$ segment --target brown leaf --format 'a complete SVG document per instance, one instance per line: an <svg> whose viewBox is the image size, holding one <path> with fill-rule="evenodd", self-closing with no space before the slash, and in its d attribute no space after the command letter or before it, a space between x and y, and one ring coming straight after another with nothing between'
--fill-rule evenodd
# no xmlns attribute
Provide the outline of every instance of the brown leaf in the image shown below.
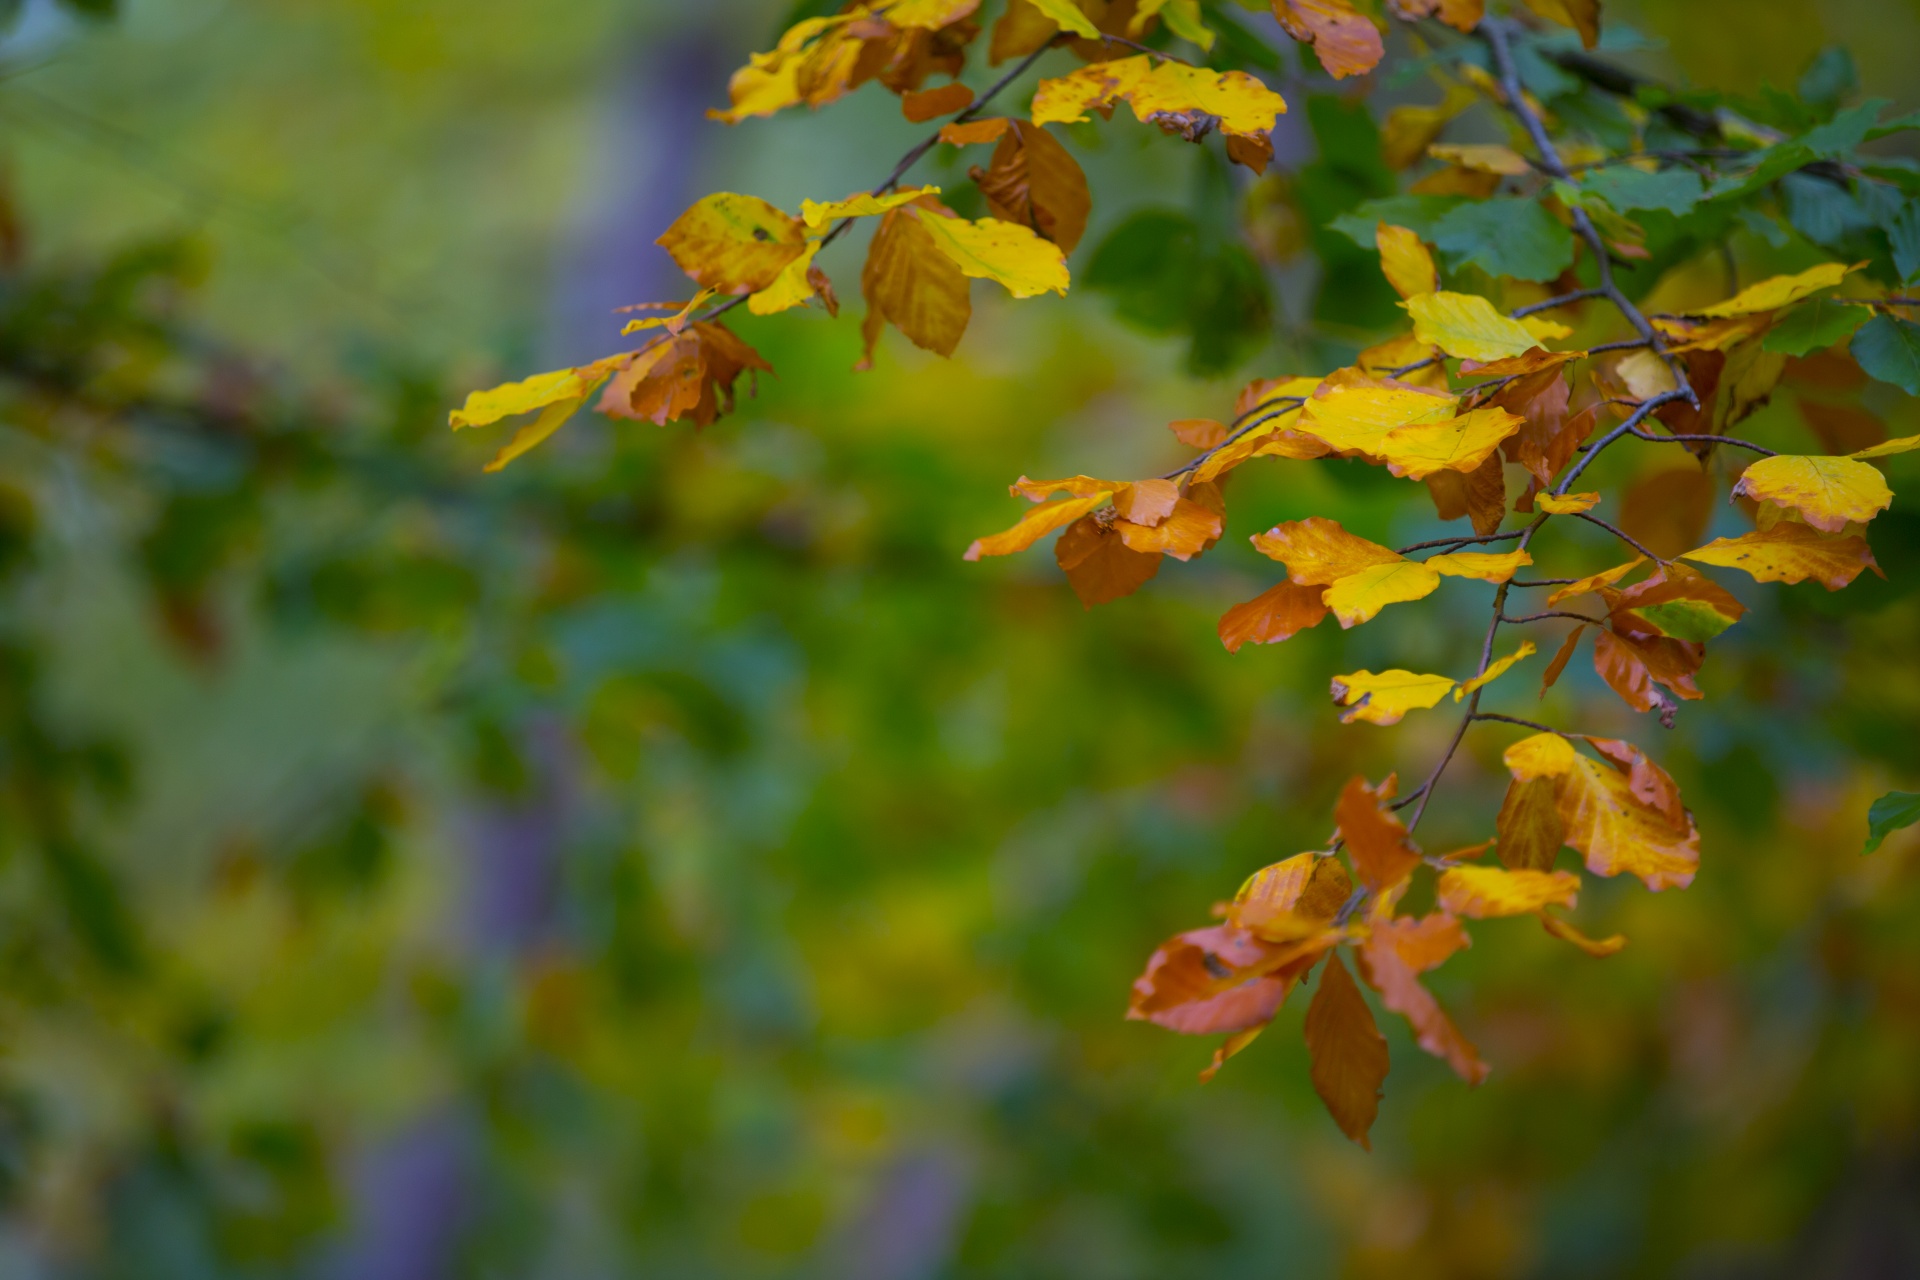
<svg viewBox="0 0 1920 1280"><path fill-rule="evenodd" d="M1180 498L1167 517L1150 526L1122 520L1116 526L1127 546L1136 552L1167 554L1184 561L1202 553L1216 542L1225 528L1222 514L1191 498Z"/></svg>
<svg viewBox="0 0 1920 1280"><path fill-rule="evenodd" d="M946 357L952 355L972 318L968 280L957 265L941 250L910 206L887 212L874 236L862 275L862 291L869 307L861 329L866 353L860 368L870 367L883 322L892 324L916 345Z"/></svg>
<svg viewBox="0 0 1920 1280"><path fill-rule="evenodd" d="M1142 553L1128 548L1119 532L1089 514L1067 528L1055 544L1056 559L1086 609L1132 594L1157 574L1163 557L1158 553Z"/></svg>
<svg viewBox="0 0 1920 1280"><path fill-rule="evenodd" d="M1690 885L1699 863L1699 836L1690 816L1678 827L1660 810L1641 801L1634 792L1631 776L1614 765L1576 754L1570 770L1560 781L1561 814L1567 830L1567 843L1584 855L1588 870L1603 877L1624 873L1636 875L1652 890Z"/></svg>
<svg viewBox="0 0 1920 1280"><path fill-rule="evenodd" d="M1690 820L1676 784L1667 772L1648 758L1637 746L1620 740L1602 739L1589 736L1585 740L1609 760L1628 773L1629 789L1635 800L1658 813L1677 831L1684 831Z"/></svg>
<svg viewBox="0 0 1920 1280"><path fill-rule="evenodd" d="M1149 1021L1184 1034L1214 1034L1244 1030L1271 1020L1295 979L1269 974L1261 968L1278 950L1231 926L1215 926L1175 935L1154 952L1143 975L1134 984L1128 1019Z"/></svg>
<svg viewBox="0 0 1920 1280"><path fill-rule="evenodd" d="M742 373L773 370L756 352L717 322L696 322L686 330L637 353L609 382L597 407L607 416L648 420L660 425L688 417L702 428L734 408L734 387Z"/></svg>
<svg viewBox="0 0 1920 1280"><path fill-rule="evenodd" d="M971 174L995 217L1025 225L1070 253L1084 234L1092 202L1085 174L1069 152L1044 128L1018 119L1001 138L987 169L973 168Z"/></svg>
<svg viewBox="0 0 1920 1280"><path fill-rule="evenodd" d="M1267 644L1282 642L1301 631L1318 625L1330 612L1321 599L1326 588L1283 581L1254 599L1230 608L1217 625L1220 637L1228 652L1235 652L1246 643Z"/></svg>
<svg viewBox="0 0 1920 1280"><path fill-rule="evenodd" d="M1637 480L1625 492L1618 519L1619 527L1660 556L1670 558L1697 547L1711 521L1717 494L1713 475L1699 465L1685 465L1680 468L1656 471Z"/></svg>
<svg viewBox="0 0 1920 1280"><path fill-rule="evenodd" d="M1352 883L1343 865L1335 858L1304 853L1264 868L1248 879L1228 909L1227 921L1268 942L1287 943L1314 937L1328 929L1352 893Z"/></svg>
<svg viewBox="0 0 1920 1280"><path fill-rule="evenodd" d="M1506 459L1526 468L1543 487L1571 457L1584 436L1568 439L1570 389L1564 367L1558 365L1527 374L1506 385L1489 403L1525 418L1527 424L1502 444ZM1589 433L1593 424L1585 424Z"/></svg>
<svg viewBox="0 0 1920 1280"><path fill-rule="evenodd" d="M1420 863L1419 853L1410 845L1405 826L1385 804L1396 792L1396 780L1391 776L1377 788L1370 788L1361 776L1349 780L1336 805L1334 817L1359 877L1378 894L1387 891L1404 881Z"/></svg>
<svg viewBox="0 0 1920 1280"><path fill-rule="evenodd" d="M1574 628L1555 655L1544 674L1541 690L1541 698L1557 682L1567 666L1587 628L1585 623Z"/></svg>
<svg viewBox="0 0 1920 1280"><path fill-rule="evenodd" d="M1385 1007L1404 1016L1414 1029L1421 1049L1445 1061L1471 1086L1484 1081L1489 1069L1416 975L1434 967L1469 941L1456 918L1441 911L1418 921L1403 916L1377 923L1365 944L1355 953L1363 976L1381 995Z"/></svg>
<svg viewBox="0 0 1920 1280"><path fill-rule="evenodd" d="M1379 63L1385 52L1380 32L1369 18L1355 10L1348 0L1271 0L1275 16L1286 33L1300 43L1311 45L1329 74L1336 79L1369 73Z"/></svg>
<svg viewBox="0 0 1920 1280"><path fill-rule="evenodd" d="M1228 426L1214 419L1199 418L1178 420L1170 423L1168 428L1181 443L1193 448L1203 450L1214 448L1225 441L1229 435Z"/></svg>
<svg viewBox="0 0 1920 1280"><path fill-rule="evenodd" d="M902 114L911 123L922 123L965 110L974 100L973 90L965 84L955 82L940 87L906 94L901 99Z"/></svg>
<svg viewBox="0 0 1920 1280"><path fill-rule="evenodd" d="M1387 1045L1361 992L1336 954L1329 955L1304 1022L1305 1040L1311 1056L1310 1076L1315 1089L1344 1134L1370 1151L1369 1131L1375 1118L1389 1064Z"/></svg>
<svg viewBox="0 0 1920 1280"><path fill-rule="evenodd" d="M1498 857L1504 866L1517 870L1550 870L1565 839L1565 829L1557 807L1557 784L1554 778L1540 777L1511 783L1496 823Z"/></svg>
<svg viewBox="0 0 1920 1280"><path fill-rule="evenodd" d="M992 29L989 50L989 62L996 66L1009 59L1023 57L1038 51L1059 33L1059 25L1043 14L1028 0L1009 0L1006 9Z"/></svg>
<svg viewBox="0 0 1920 1280"><path fill-rule="evenodd" d="M1609 629L1598 630L1595 643L1594 666L1597 673L1630 707L1643 712L1670 707L1670 701L1653 686L1663 686L1685 701L1704 697L1692 679L1704 658L1704 647L1663 637L1640 639Z"/></svg>

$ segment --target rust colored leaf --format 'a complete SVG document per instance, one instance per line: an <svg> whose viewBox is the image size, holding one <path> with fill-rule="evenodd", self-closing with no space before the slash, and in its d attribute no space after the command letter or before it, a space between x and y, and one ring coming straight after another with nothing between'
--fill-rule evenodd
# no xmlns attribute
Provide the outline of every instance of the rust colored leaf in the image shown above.
<svg viewBox="0 0 1920 1280"><path fill-rule="evenodd" d="M888 211L876 230L862 275L862 290L869 309L861 328L866 352L860 368L869 367L884 322L894 324L913 344L947 357L953 353L971 321L970 287L959 267L937 246L931 234L909 207Z"/></svg>
<svg viewBox="0 0 1920 1280"><path fill-rule="evenodd" d="M1469 942L1456 918L1441 911L1417 921L1404 917L1379 922L1356 955L1363 977L1380 993L1386 1008L1407 1018L1422 1049L1447 1062L1461 1079L1474 1086L1484 1081L1489 1070L1473 1045L1465 1038L1417 976L1433 968Z"/></svg>
<svg viewBox="0 0 1920 1280"><path fill-rule="evenodd" d="M660 425L688 417L703 427L734 408L734 387L742 373L772 370L756 351L716 322L699 322L677 335L640 352L608 382L597 408L608 416L648 420Z"/></svg>
<svg viewBox="0 0 1920 1280"><path fill-rule="evenodd" d="M1703 646L1663 637L1635 638L1609 628L1596 633L1594 664L1596 672L1631 707L1642 712L1665 708L1672 704L1653 687L1661 685L1683 700L1696 700L1704 696L1692 680L1704 657Z"/></svg>
<svg viewBox="0 0 1920 1280"><path fill-rule="evenodd" d="M974 97L972 89L964 84L955 82L939 87L906 94L901 99L902 114L910 122L921 123L963 111L972 104Z"/></svg>
<svg viewBox="0 0 1920 1280"><path fill-rule="evenodd" d="M1420 854L1409 842L1406 827L1384 803L1395 796L1395 779L1390 777L1377 788L1369 787L1363 778L1355 777L1346 785L1335 807L1335 818L1348 853L1361 879L1377 893L1384 893L1406 880L1420 863Z"/></svg>
<svg viewBox="0 0 1920 1280"><path fill-rule="evenodd" d="M1699 835L1689 814L1682 825L1673 825L1662 811L1638 799L1628 772L1579 754L1560 786L1561 814L1567 830L1567 844L1584 854L1588 870L1598 875L1632 874L1642 879L1650 890L1690 885L1699 863Z"/></svg>
<svg viewBox="0 0 1920 1280"><path fill-rule="evenodd" d="M1014 121L1012 129L1002 136L987 169L976 167L970 172L995 217L1026 226L1070 253L1083 236L1092 204L1086 177L1075 159L1045 128L1023 121Z"/></svg>
<svg viewBox="0 0 1920 1280"><path fill-rule="evenodd" d="M1527 469L1542 487L1569 461L1585 434L1568 430L1570 390L1564 368L1558 364L1518 378L1501 390L1491 403L1523 418L1526 424L1502 445L1506 459Z"/></svg>
<svg viewBox="0 0 1920 1280"><path fill-rule="evenodd" d="M941 141L958 146L963 146L998 141L1012 126L1015 122L1005 117L994 117L960 123L950 123L942 127L939 134Z"/></svg>
<svg viewBox="0 0 1920 1280"><path fill-rule="evenodd" d="M1180 498L1167 518L1149 526L1123 520L1116 526L1127 546L1136 552L1167 554L1184 561L1202 553L1218 539L1224 528L1224 520L1220 513L1188 498Z"/></svg>
<svg viewBox="0 0 1920 1280"><path fill-rule="evenodd" d="M1697 546L1711 521L1717 494L1713 474L1695 464L1654 472L1635 481L1623 496L1618 523L1623 530L1660 556L1670 558Z"/></svg>
<svg viewBox="0 0 1920 1280"><path fill-rule="evenodd" d="M1038 51L1060 32L1059 24L1044 14L1029 0L1009 0L1006 9L992 29L989 48L989 62L996 66L1009 59L1023 57Z"/></svg>
<svg viewBox="0 0 1920 1280"><path fill-rule="evenodd" d="M1585 740L1605 757L1627 773L1629 789L1635 800L1660 814L1674 830L1684 830L1690 821L1676 783L1664 769L1650 760L1637 746L1620 740L1602 739L1589 736Z"/></svg>
<svg viewBox="0 0 1920 1280"><path fill-rule="evenodd" d="M1229 652L1235 652L1246 643L1268 644L1281 642L1324 621L1329 612L1322 600L1325 588L1283 581L1254 599L1231 608L1221 619L1218 627L1220 638Z"/></svg>
<svg viewBox="0 0 1920 1280"><path fill-rule="evenodd" d="M1385 54L1381 34L1371 20L1355 10L1348 0L1273 0L1273 11L1282 28L1296 41L1311 45L1329 74L1337 79L1371 72Z"/></svg>
<svg viewBox="0 0 1920 1280"><path fill-rule="evenodd" d="M1244 1030L1270 1021L1293 983L1287 977L1271 976L1263 969L1277 950L1232 926L1215 926L1175 935L1154 952L1143 975L1135 981L1128 1019L1151 1021L1183 1034L1219 1034Z"/></svg>
<svg viewBox="0 0 1920 1280"><path fill-rule="evenodd" d="M1328 929L1352 892L1352 882L1339 859L1304 853L1262 869L1247 880L1228 909L1227 921L1267 942L1288 943L1315 937Z"/></svg>
<svg viewBox="0 0 1920 1280"><path fill-rule="evenodd" d="M1228 1060L1240 1053L1263 1033L1266 1023L1230 1035L1215 1052L1210 1064L1199 1073L1199 1081L1204 1084L1211 1082Z"/></svg>
<svg viewBox="0 0 1920 1280"><path fill-rule="evenodd" d="M1226 425L1214 419L1198 418L1177 420L1169 424L1169 429L1180 442L1193 448L1203 450L1217 447L1227 439L1229 433Z"/></svg>
<svg viewBox="0 0 1920 1280"><path fill-rule="evenodd" d="M1310 1075L1314 1086L1338 1126L1351 1139L1370 1151L1369 1133L1383 1095L1381 1088L1389 1069L1388 1049L1367 1003L1336 953L1329 956L1304 1021L1304 1035L1311 1057Z"/></svg>
<svg viewBox="0 0 1920 1280"><path fill-rule="evenodd" d="M1143 553L1129 548L1117 530L1090 515L1081 518L1067 528L1055 544L1055 557L1080 601L1088 609L1134 593L1157 574L1163 557L1157 553Z"/></svg>
<svg viewBox="0 0 1920 1280"><path fill-rule="evenodd" d="M1550 871L1565 840L1565 827L1558 810L1556 781L1551 777L1536 777L1525 781L1515 780L1510 784L1496 823L1498 856L1502 864L1512 870Z"/></svg>
<svg viewBox="0 0 1920 1280"><path fill-rule="evenodd" d="M1388 0L1388 8L1396 16L1408 21L1414 21L1427 16L1436 17L1464 33L1474 31L1484 15L1484 0Z"/></svg>

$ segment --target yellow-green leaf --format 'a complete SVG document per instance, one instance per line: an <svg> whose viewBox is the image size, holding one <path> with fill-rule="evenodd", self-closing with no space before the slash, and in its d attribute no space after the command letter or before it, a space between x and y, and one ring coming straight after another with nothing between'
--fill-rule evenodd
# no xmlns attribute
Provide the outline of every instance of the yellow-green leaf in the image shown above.
<svg viewBox="0 0 1920 1280"><path fill-rule="evenodd" d="M802 218L808 229L819 230L842 218L880 215L926 196L938 195L942 189L936 186L923 186L915 188L898 190L878 196L868 193L857 193L842 200L828 202L802 201Z"/></svg>
<svg viewBox="0 0 1920 1280"><path fill-rule="evenodd" d="M1439 347L1449 355L1487 363L1520 355L1539 345L1539 340L1520 323L1499 313L1488 300L1480 296L1447 292L1437 292L1409 298L1402 304L1413 318L1417 340Z"/></svg>
<svg viewBox="0 0 1920 1280"><path fill-rule="evenodd" d="M1344 629L1370 621L1388 604L1418 600L1432 593L1439 585L1440 575L1425 563L1400 560L1392 563L1380 564L1340 579L1327 588L1322 600L1339 620Z"/></svg>
<svg viewBox="0 0 1920 1280"><path fill-rule="evenodd" d="M1825 263L1795 275L1776 276L1746 288L1730 299L1691 314L1710 319L1733 318L1782 308L1822 290L1838 285L1854 268L1838 263Z"/></svg>
<svg viewBox="0 0 1920 1280"><path fill-rule="evenodd" d="M1097 39L1102 34L1089 17L1071 0L1029 0L1035 9L1064 29L1086 38Z"/></svg>

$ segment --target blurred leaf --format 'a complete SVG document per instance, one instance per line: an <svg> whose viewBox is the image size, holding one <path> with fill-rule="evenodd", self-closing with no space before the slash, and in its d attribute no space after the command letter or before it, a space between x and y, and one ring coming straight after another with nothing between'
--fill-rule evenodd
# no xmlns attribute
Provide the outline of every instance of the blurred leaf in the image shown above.
<svg viewBox="0 0 1920 1280"><path fill-rule="evenodd" d="M1863 856L1877 851L1888 836L1894 832L1920 823L1920 794L1893 791L1874 801L1868 812L1869 831L1867 840L1862 850Z"/></svg>

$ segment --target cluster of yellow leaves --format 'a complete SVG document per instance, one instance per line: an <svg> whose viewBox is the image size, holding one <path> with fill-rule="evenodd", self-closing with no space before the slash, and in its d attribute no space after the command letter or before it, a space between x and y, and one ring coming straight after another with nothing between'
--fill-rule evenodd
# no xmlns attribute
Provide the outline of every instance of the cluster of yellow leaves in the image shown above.
<svg viewBox="0 0 1920 1280"><path fill-rule="evenodd" d="M1397 723L1411 710L1432 708L1450 694L1457 703L1498 679L1518 663L1538 651L1531 641L1522 643L1515 652L1492 663L1482 673L1463 682L1439 675L1420 674L1396 669L1377 674L1367 671L1333 677L1331 694L1336 705L1349 709L1341 717L1344 724L1360 720L1386 727Z"/></svg>
<svg viewBox="0 0 1920 1280"><path fill-rule="evenodd" d="M1109 116L1118 102L1127 101L1138 120L1195 140L1216 129L1225 136L1230 159L1263 173L1273 154L1270 134L1278 115L1288 110L1284 99L1254 78L1238 71L1218 72L1142 56L1092 64L1066 76L1042 81L1032 101L1031 120L1036 125L1084 121L1093 109Z"/></svg>
<svg viewBox="0 0 1920 1280"><path fill-rule="evenodd" d="M1569 738L1546 732L1518 742L1503 756L1513 779L1498 820L1500 857L1509 870L1546 871L1562 844L1579 852L1591 873L1608 877L1624 873L1639 877L1649 889L1684 888L1691 883L1699 862L1699 833L1671 777L1630 743L1592 738L1586 740L1604 759L1598 760L1577 751Z"/></svg>
<svg viewBox="0 0 1920 1280"><path fill-rule="evenodd" d="M1395 551L1349 533L1336 522L1322 517L1311 517L1302 521L1284 523L1252 538L1256 549L1287 566L1289 582L1299 587L1322 588L1320 603L1347 628L1372 620L1386 605L1422 599L1436 590L1442 576L1473 578L1496 583L1505 581L1533 560L1524 550L1500 554L1463 552L1432 557L1425 561L1410 560Z"/></svg>
<svg viewBox="0 0 1920 1280"><path fill-rule="evenodd" d="M966 47L979 32L969 18L979 7L979 0L897 0L893 3L862 3L834 16L805 19L787 31L772 51L754 55L747 66L734 74L729 85L730 109L709 111L710 117L731 124L753 117L768 116L803 102L814 109L835 101L870 80L878 80L897 93L912 93L937 71L956 78L964 67Z"/></svg>

